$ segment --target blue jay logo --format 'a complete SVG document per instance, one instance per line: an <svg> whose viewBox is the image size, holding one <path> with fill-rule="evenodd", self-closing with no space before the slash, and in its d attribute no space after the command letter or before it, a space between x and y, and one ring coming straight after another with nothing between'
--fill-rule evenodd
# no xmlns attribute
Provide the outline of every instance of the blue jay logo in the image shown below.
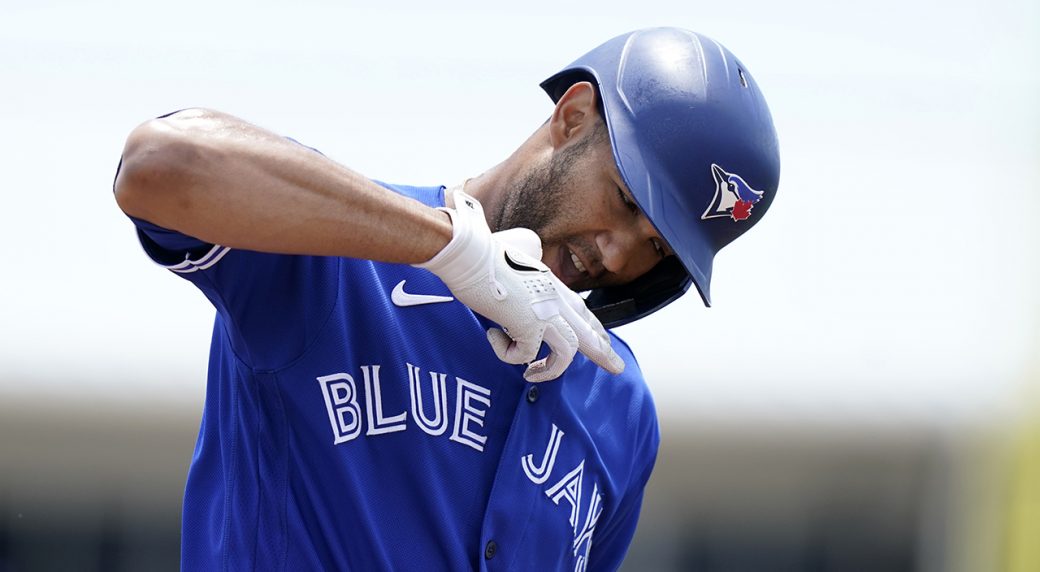
<svg viewBox="0 0 1040 572"><path fill-rule="evenodd" d="M729 217L735 221L745 220L750 217L752 206L762 198L764 191L759 191L754 189L738 175L726 171L718 165L713 163L711 167L713 177L716 183L716 190L713 200L701 217L702 220L723 217Z"/></svg>

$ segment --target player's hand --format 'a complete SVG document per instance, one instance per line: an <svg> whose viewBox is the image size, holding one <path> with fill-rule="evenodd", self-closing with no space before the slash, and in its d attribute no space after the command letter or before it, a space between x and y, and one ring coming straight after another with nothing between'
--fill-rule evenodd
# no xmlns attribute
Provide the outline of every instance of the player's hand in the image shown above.
<svg viewBox="0 0 1040 572"><path fill-rule="evenodd" d="M488 330L488 338L497 356L503 361L514 364L529 363L523 377L532 383L558 378L571 363L576 352L580 351L595 363L612 373L621 373L625 363L612 349L609 336L597 318L588 310L580 296L568 288L541 262L541 245L536 233L527 229L513 229L491 234L480 203L461 191L454 191L455 210L445 209L453 221L453 237L447 246L431 260L415 266L428 269L439 277L459 300L475 311L500 324L504 328ZM543 341L551 351L546 358L534 361Z"/></svg>

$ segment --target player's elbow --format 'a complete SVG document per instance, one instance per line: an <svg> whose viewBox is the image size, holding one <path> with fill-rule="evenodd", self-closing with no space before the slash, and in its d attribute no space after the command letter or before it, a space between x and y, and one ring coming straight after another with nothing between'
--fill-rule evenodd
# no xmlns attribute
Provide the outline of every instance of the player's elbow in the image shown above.
<svg viewBox="0 0 1040 572"><path fill-rule="evenodd" d="M190 132L183 123L182 113L193 114L191 112L180 112L171 116L150 120L136 127L128 136L114 185L115 198L120 208L129 215L153 221L157 211L177 202L176 195L185 192L191 184L191 173L199 152Z"/></svg>

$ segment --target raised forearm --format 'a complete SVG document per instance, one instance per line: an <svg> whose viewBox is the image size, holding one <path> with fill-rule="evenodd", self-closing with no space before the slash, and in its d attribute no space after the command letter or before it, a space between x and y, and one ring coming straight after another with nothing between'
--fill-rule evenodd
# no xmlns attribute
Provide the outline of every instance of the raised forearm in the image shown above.
<svg viewBox="0 0 1040 572"><path fill-rule="evenodd" d="M451 239L451 225L446 215L410 199L398 195L310 149L228 115L207 110L189 110L143 124L129 135L115 187L118 204L128 214L212 243L238 248L279 253L345 256L393 262L414 263L430 259Z"/></svg>

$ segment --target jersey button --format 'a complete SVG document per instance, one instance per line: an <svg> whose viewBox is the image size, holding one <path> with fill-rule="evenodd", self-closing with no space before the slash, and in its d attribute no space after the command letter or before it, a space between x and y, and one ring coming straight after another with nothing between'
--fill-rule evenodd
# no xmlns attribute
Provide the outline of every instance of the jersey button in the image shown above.
<svg viewBox="0 0 1040 572"><path fill-rule="evenodd" d="M538 400L539 396L539 390L537 385L532 385L528 391L526 398L529 403L534 403Z"/></svg>
<svg viewBox="0 0 1040 572"><path fill-rule="evenodd" d="M490 540L486 545L484 556L485 556L485 559L489 560L493 558L497 552L497 544L494 540Z"/></svg>

